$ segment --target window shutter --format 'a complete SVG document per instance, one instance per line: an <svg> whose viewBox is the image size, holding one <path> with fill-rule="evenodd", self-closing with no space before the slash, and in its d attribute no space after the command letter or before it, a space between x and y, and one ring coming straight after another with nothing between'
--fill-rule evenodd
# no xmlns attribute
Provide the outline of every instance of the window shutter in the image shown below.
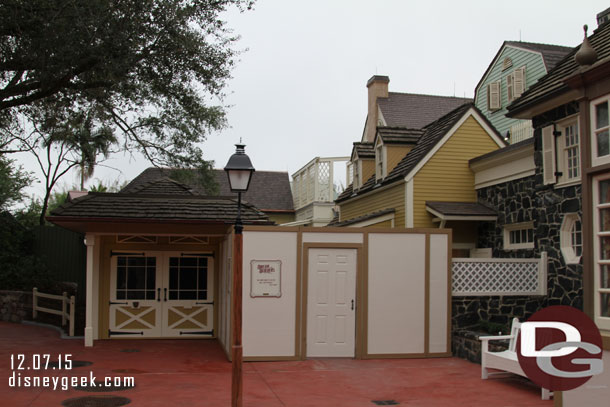
<svg viewBox="0 0 610 407"><path fill-rule="evenodd" d="M514 71L514 92L513 96L516 98L520 96L525 90L525 66L524 66L520 68L519 68Z"/></svg>
<svg viewBox="0 0 610 407"><path fill-rule="evenodd" d="M507 87L507 93L508 101L509 103L513 101L514 97L513 86L513 72L506 77Z"/></svg>
<svg viewBox="0 0 610 407"><path fill-rule="evenodd" d="M554 131L554 127L553 125L542 128L542 150L543 166L542 164L543 172L543 182L545 185L550 184L554 184L556 181L555 174L556 170L555 153L555 142L553 133Z"/></svg>
<svg viewBox="0 0 610 407"><path fill-rule="evenodd" d="M500 81L489 83L488 88L488 104L489 110L497 110L501 108L500 97Z"/></svg>

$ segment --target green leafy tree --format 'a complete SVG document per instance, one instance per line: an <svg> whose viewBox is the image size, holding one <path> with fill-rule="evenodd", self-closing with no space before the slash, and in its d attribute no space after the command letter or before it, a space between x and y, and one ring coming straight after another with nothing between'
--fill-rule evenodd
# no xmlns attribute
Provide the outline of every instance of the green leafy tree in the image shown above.
<svg viewBox="0 0 610 407"><path fill-rule="evenodd" d="M77 168L81 170L81 186L86 176L92 176L94 167L99 161L100 156L107 157L110 151L111 146L117 142L112 130L107 124L107 118L95 105L83 106L78 106L79 110L73 110L66 109L61 104L41 103L36 103L23 110L23 117L27 118L32 130L22 135L13 134L18 151L29 152L34 158L44 179L44 193L39 221L42 226L45 222L45 217L53 191L59 180L73 169Z"/></svg>
<svg viewBox="0 0 610 407"><path fill-rule="evenodd" d="M114 127L121 135L121 147L128 151L140 151L152 164L184 168L188 167L205 168L200 146L209 132L226 126L225 110L221 105L224 88L238 53L233 46L237 39L222 20L222 13L231 5L243 10L252 6L252 0L95 0L83 1L61 0L5 0L0 5L0 131L4 131L1 140L23 139L33 123L29 121L20 124L20 119L32 105L39 109L48 108L62 117L83 110L83 106L95 106L103 110ZM17 149L10 144L0 144L3 151L17 151L22 143L17 140Z"/></svg>
<svg viewBox="0 0 610 407"><path fill-rule="evenodd" d="M0 210L7 210L14 204L23 200L22 190L31 183L32 179L30 174L26 172L20 167L16 167L14 161L6 158L0 155Z"/></svg>
<svg viewBox="0 0 610 407"><path fill-rule="evenodd" d="M85 190L85 181L92 177L100 156L107 159L111 151L112 146L116 144L117 140L111 126L110 126L102 120L96 120L96 108L92 107L83 111L78 111L70 115L65 125L64 131L52 132L53 136L48 139L47 143L65 143L80 155L76 161L78 161L80 180L80 190Z"/></svg>

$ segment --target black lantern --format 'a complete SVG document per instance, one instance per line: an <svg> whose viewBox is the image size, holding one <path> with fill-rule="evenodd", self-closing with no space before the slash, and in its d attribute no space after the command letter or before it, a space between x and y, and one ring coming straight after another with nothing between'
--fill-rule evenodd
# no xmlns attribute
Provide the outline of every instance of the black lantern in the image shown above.
<svg viewBox="0 0 610 407"><path fill-rule="evenodd" d="M241 144L236 144L236 151L230 158L224 169L227 173L231 191L239 193L247 191L251 180L252 175L255 170L249 158L245 153L245 145Z"/></svg>

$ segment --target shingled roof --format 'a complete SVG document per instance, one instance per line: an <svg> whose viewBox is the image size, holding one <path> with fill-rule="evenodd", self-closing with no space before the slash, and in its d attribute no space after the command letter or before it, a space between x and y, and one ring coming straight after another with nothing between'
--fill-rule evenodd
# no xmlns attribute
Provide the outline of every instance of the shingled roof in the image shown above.
<svg viewBox="0 0 610 407"><path fill-rule="evenodd" d="M352 157L354 153L357 153L359 158L375 158L374 146L372 142L354 142L353 144Z"/></svg>
<svg viewBox="0 0 610 407"><path fill-rule="evenodd" d="M379 185L385 185L402 179L409 174L428 153L470 109L474 109L478 113L480 118L486 122L491 129L495 129L488 121L482 113L471 103L467 103L460 106L422 129L423 133L419 138L417 143L381 182L377 182L375 173L368 179L356 193L359 194L367 192L375 187ZM350 184L336 200L337 203L348 199L354 196L353 184ZM501 136L496 132L496 136L501 140Z"/></svg>
<svg viewBox="0 0 610 407"><path fill-rule="evenodd" d="M385 121L386 126L391 127L399 127L415 129L420 129L448 113L459 106L472 101L473 99L454 97L429 95L406 93L389 92L388 98L377 98L378 105Z"/></svg>
<svg viewBox="0 0 610 407"><path fill-rule="evenodd" d="M248 191L242 195L243 200L264 211L270 212L275 211L294 211L293 202L289 179L287 172L262 171L255 171ZM172 179L173 169L152 167L145 170L120 191L124 193L145 193L209 195L208 191L195 182L190 185L182 184ZM235 196L230 190L227 174L224 170L214 169L213 172L214 178L218 185L218 196ZM196 170L192 170L195 177L197 177ZM180 192L180 184L183 190ZM168 187L166 191L162 188Z"/></svg>
<svg viewBox="0 0 610 407"><path fill-rule="evenodd" d="M551 98L568 90L568 87L563 80L570 75L576 72L580 67L574 59L574 54L580 49L580 45L571 50L555 67L533 85L526 90L522 95L507 107L509 117L515 117L521 112L534 105ZM598 55L598 61L610 56L610 21L599 26L589 38L591 45L596 51Z"/></svg>
<svg viewBox="0 0 610 407"><path fill-rule="evenodd" d="M468 110L477 108L471 103L466 103L455 109L434 122L423 128L423 133L419 138L417 143L381 182L382 185L391 183L404 178L448 132L460 119ZM379 184L374 173L362 186L357 192L358 194L367 192ZM350 184L337 199L336 202L340 202L348 199L354 195L353 184ZM485 117L480 113L481 118Z"/></svg>
<svg viewBox="0 0 610 407"><path fill-rule="evenodd" d="M122 220L143 221L147 220L162 221L186 221L233 224L237 216L237 203L235 198L229 197L214 197L183 195L158 195L115 193L90 193L66 203L54 210L48 218L51 221L71 219L104 220ZM241 215L244 223L255 224L270 224L269 217L251 205L243 203Z"/></svg>
<svg viewBox="0 0 610 407"><path fill-rule="evenodd" d="M547 69L547 72L555 67L573 48L569 47L551 44L535 43L516 41L505 41L505 45L528 49L535 52L539 52L543 56L543 61Z"/></svg>
<svg viewBox="0 0 610 407"><path fill-rule="evenodd" d="M145 194L181 195L195 195L193 189L184 184L178 182L167 177L162 177L162 178L150 180L134 186L131 190L132 193Z"/></svg>
<svg viewBox="0 0 610 407"><path fill-rule="evenodd" d="M413 129L398 127L387 127L378 127L377 132L378 136L382 139L384 143L389 144L397 144L412 143L416 143L424 132L424 129Z"/></svg>
<svg viewBox="0 0 610 407"><path fill-rule="evenodd" d="M396 213L394 208L388 208L381 210L377 211L354 218L343 221L339 221L339 217L336 215L333 219L327 226L332 227L342 227L347 226L375 218L392 213Z"/></svg>
<svg viewBox="0 0 610 407"><path fill-rule="evenodd" d="M497 217L497 213L492 209L480 203L472 202L453 202L431 201L426 201L426 207L446 217Z"/></svg>

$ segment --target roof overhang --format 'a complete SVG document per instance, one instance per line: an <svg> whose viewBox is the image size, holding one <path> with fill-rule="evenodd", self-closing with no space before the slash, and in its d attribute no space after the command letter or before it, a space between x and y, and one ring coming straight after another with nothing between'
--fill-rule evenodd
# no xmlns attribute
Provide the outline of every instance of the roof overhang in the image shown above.
<svg viewBox="0 0 610 407"><path fill-rule="evenodd" d="M510 109L509 105L507 116L512 118L525 119L531 119L536 116L544 113L557 107L578 99L584 94L579 90L571 89L565 85L561 87L533 100L526 104Z"/></svg>
<svg viewBox="0 0 610 407"><path fill-rule="evenodd" d="M426 210L434 216L433 221L443 223L447 221L497 221L497 215L490 214L491 210L478 203L450 202L443 202L443 205L449 209L444 211L431 207L426 201ZM473 210L460 212L458 208L465 205L469 205ZM481 208L479 212L476 211L477 207Z"/></svg>
<svg viewBox="0 0 610 407"><path fill-rule="evenodd" d="M84 233L116 234L119 233L138 233L189 234L226 234L232 226L232 223L228 223L216 221L192 220L167 220L145 219L132 219L126 218L122 219L112 218L91 218L59 216L47 216L47 220L63 228L77 232ZM265 225L270 223L253 223Z"/></svg>
<svg viewBox="0 0 610 407"><path fill-rule="evenodd" d="M592 83L595 83L603 80L607 80L610 75L610 57L606 57L590 66L583 67L571 75L565 78L563 82L572 89L581 89Z"/></svg>

